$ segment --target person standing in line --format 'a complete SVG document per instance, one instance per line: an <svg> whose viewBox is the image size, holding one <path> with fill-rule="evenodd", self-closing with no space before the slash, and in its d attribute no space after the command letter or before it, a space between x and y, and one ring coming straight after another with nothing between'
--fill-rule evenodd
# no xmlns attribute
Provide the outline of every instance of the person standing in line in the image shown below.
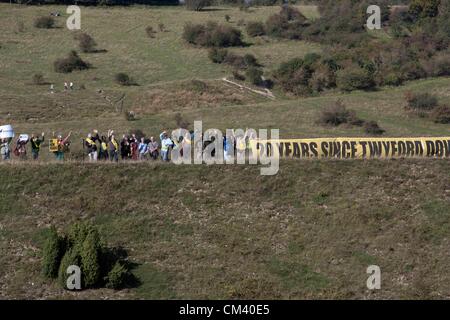
<svg viewBox="0 0 450 320"><path fill-rule="evenodd" d="M5 139L1 139L0 150L0 152L2 160L9 160L10 158L10 146L11 138L3 138Z"/></svg>
<svg viewBox="0 0 450 320"><path fill-rule="evenodd" d="M161 157L163 161L169 161L169 156L170 148L173 147L173 142L168 136L166 131L164 131L160 134L161 146Z"/></svg>
<svg viewBox="0 0 450 320"><path fill-rule="evenodd" d="M69 139L72 133L71 130L68 135L67 135L63 140L62 135L58 135L57 138L57 151L54 152L56 160L63 161L64 159L64 155L68 150L69 143Z"/></svg>
<svg viewBox="0 0 450 320"><path fill-rule="evenodd" d="M41 138L38 137L33 134L32 133L30 141L31 147L32 159L35 160L37 160L38 159L41 145L44 141L45 135L44 131L41 135Z"/></svg>
<svg viewBox="0 0 450 320"><path fill-rule="evenodd" d="M150 157L154 160L156 160L157 159L159 154L158 149L159 146L157 141L155 140L153 136L152 136L148 144L148 150Z"/></svg>
<svg viewBox="0 0 450 320"><path fill-rule="evenodd" d="M112 162L114 162L112 161L118 162L119 146L119 145L115 138L115 136L112 131L109 135L109 141L108 145L109 151L109 157Z"/></svg>
<svg viewBox="0 0 450 320"><path fill-rule="evenodd" d="M146 142L145 144L145 139L146 138L142 137L138 147L139 155L139 160L145 160L146 157L148 153L148 146Z"/></svg>

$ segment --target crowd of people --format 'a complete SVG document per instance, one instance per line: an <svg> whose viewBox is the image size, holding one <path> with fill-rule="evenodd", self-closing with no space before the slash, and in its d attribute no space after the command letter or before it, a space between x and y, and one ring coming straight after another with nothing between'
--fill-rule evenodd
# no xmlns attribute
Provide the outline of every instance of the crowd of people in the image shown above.
<svg viewBox="0 0 450 320"><path fill-rule="evenodd" d="M113 130L108 130L107 135L101 135L98 130L94 130L83 139L83 149L88 161L93 162L101 160L106 161L118 162L120 160L156 160L160 158L163 161L170 161L170 151L174 148L180 148L180 153L182 156L183 144L191 144L194 139L194 131L188 132L177 141L172 140L165 130L159 136L159 141L152 136L149 139L142 135L139 136L135 133L122 135L121 139L117 139L116 135ZM14 145L12 153L19 159L24 160L28 159L27 150L29 144L31 149L31 155L33 160L39 159L41 148L45 140L45 133L39 135L20 135ZM70 138L73 132L69 132L68 136L56 135L53 133L52 139L49 140L49 149L54 155L56 160L63 160L66 153L70 151ZM224 158L227 159L232 150L234 154L244 153L248 146L248 139L234 144L224 136L223 141ZM2 160L6 160L11 159L11 145L12 139L1 139L0 144ZM209 144L215 141L214 137L207 141L200 140L201 145L199 146L202 150ZM212 153L214 157L214 150Z"/></svg>

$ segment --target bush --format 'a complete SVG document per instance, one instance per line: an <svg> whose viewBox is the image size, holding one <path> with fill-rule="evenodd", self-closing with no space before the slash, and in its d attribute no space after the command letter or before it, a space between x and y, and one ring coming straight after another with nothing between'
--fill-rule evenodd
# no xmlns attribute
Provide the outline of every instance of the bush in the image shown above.
<svg viewBox="0 0 450 320"><path fill-rule="evenodd" d="M384 85L393 86L399 86L403 83L403 79L398 74L394 73L389 73L384 77L383 82Z"/></svg>
<svg viewBox="0 0 450 320"><path fill-rule="evenodd" d="M369 121L364 123L364 129L367 134L374 135L382 135L385 131L384 129L380 128L377 122L375 121Z"/></svg>
<svg viewBox="0 0 450 320"><path fill-rule="evenodd" d="M427 93L421 93L415 94L411 92L407 92L405 95L405 98L407 102L408 107L417 111L427 111L431 110L437 106L438 104L438 99L434 95Z"/></svg>
<svg viewBox="0 0 450 320"><path fill-rule="evenodd" d="M133 111L125 111L124 114L125 120L128 121L133 121L137 120L137 117L135 112Z"/></svg>
<svg viewBox="0 0 450 320"><path fill-rule="evenodd" d="M75 70L82 70L90 68L90 64L82 60L78 55L76 51L71 51L67 57L66 58L58 59L54 62L54 68L56 72L63 73L69 73Z"/></svg>
<svg viewBox="0 0 450 320"><path fill-rule="evenodd" d="M211 5L213 1L209 0L185 0L186 9L196 11L200 11L204 8Z"/></svg>
<svg viewBox="0 0 450 320"><path fill-rule="evenodd" d="M433 119L435 123L446 124L450 124L450 107L448 106L439 106L433 111L432 116Z"/></svg>
<svg viewBox="0 0 450 320"><path fill-rule="evenodd" d="M259 69L254 67L250 67L246 72L246 77L249 82L253 84L258 86L263 84L263 78L262 80L263 72L263 71Z"/></svg>
<svg viewBox="0 0 450 320"><path fill-rule="evenodd" d="M44 77L42 73L36 73L38 74L34 74L32 80L35 85L42 85L46 84Z"/></svg>
<svg viewBox="0 0 450 320"><path fill-rule="evenodd" d="M83 287L87 288L92 287L98 282L100 276L99 251L100 247L98 242L99 238L97 233L90 232L86 237L82 245L82 249L80 252L81 263L82 267L82 271Z"/></svg>
<svg viewBox="0 0 450 320"><path fill-rule="evenodd" d="M79 47L82 52L87 53L95 52L96 50L95 48L97 44L93 38L89 35L85 33L79 33L81 34L77 34L75 37L79 42Z"/></svg>
<svg viewBox="0 0 450 320"><path fill-rule="evenodd" d="M74 265L80 267L80 258L78 253L77 250L72 248L67 251L62 258L58 273L58 281L60 285L64 288L67 288L67 278L71 275L67 274L67 268L72 265Z"/></svg>
<svg viewBox="0 0 450 320"><path fill-rule="evenodd" d="M132 85L132 81L130 77L125 73L117 73L115 76L115 81L119 84L123 86L128 86Z"/></svg>
<svg viewBox="0 0 450 320"><path fill-rule="evenodd" d="M244 81L246 79L244 75L241 74L237 71L233 71L233 78L236 80L240 81Z"/></svg>
<svg viewBox="0 0 450 320"><path fill-rule="evenodd" d="M264 24L261 22L249 22L246 27L246 31L249 36L253 37L265 35L265 31Z"/></svg>
<svg viewBox="0 0 450 320"><path fill-rule="evenodd" d="M368 70L358 67L353 67L345 69L339 70L337 73L337 87L343 91L349 92L356 90L367 90L375 87L375 84L373 76L369 74Z"/></svg>
<svg viewBox="0 0 450 320"><path fill-rule="evenodd" d="M356 125L362 124L362 120L358 119L354 111L352 110L348 110L342 100L337 100L334 104L327 108L323 110L319 119L319 124L327 125L338 126L345 123Z"/></svg>
<svg viewBox="0 0 450 320"><path fill-rule="evenodd" d="M117 289L115 290L120 289L124 287L129 276L129 272L127 268L124 266L118 260L114 265L110 272L108 273L106 281L106 288Z"/></svg>
<svg viewBox="0 0 450 320"><path fill-rule="evenodd" d="M208 91L208 84L200 80L194 79L189 81L184 85L187 90L199 93L203 93Z"/></svg>
<svg viewBox="0 0 450 320"><path fill-rule="evenodd" d="M45 16L43 17L35 18L34 25L36 28L40 28L49 29L54 27L55 23L55 21L53 17L49 16Z"/></svg>
<svg viewBox="0 0 450 320"><path fill-rule="evenodd" d="M243 58L244 64L245 62L246 67L257 67L258 65L258 64L257 60L255 56L251 54L245 54Z"/></svg>
<svg viewBox="0 0 450 320"><path fill-rule="evenodd" d="M205 25L197 24L186 24L184 27L183 36L182 34L184 40L192 44L208 47L225 47L240 46L243 44L242 39L242 35L240 31L230 26L219 25L213 22L209 22Z"/></svg>
<svg viewBox="0 0 450 320"><path fill-rule="evenodd" d="M228 54L228 51L225 49L215 48L211 48L208 53L208 56L211 61L215 63L223 63Z"/></svg>
<svg viewBox="0 0 450 320"><path fill-rule="evenodd" d="M305 16L296 9L292 7L288 6L283 6L280 13L270 16L266 22L265 27L265 32L270 36L279 38L296 39L301 39L303 29L309 24Z"/></svg>
<svg viewBox="0 0 450 320"><path fill-rule="evenodd" d="M121 248L109 248L103 245L97 229L93 224L80 222L74 224L70 227L66 238L59 237L54 227L51 228L43 250L43 261L42 266L44 275L51 278L58 277L59 284L66 289L68 275L66 270L69 266L74 265L80 268L81 274L82 288L86 288L104 285L106 281L108 286L114 288L119 288L124 284L125 278L132 275L128 273L128 264L122 262L127 258L126 251ZM134 132L138 138L145 136L139 129Z"/></svg>
<svg viewBox="0 0 450 320"><path fill-rule="evenodd" d="M50 278L56 278L58 275L58 270L61 260L63 253L63 248L64 250L62 239L60 239L58 235L55 227L50 227L44 246L42 255L43 255L42 267L42 271L45 277Z"/></svg>
<svg viewBox="0 0 450 320"><path fill-rule="evenodd" d="M145 30L148 37L150 38L154 38L156 32L154 31L152 26L147 26Z"/></svg>

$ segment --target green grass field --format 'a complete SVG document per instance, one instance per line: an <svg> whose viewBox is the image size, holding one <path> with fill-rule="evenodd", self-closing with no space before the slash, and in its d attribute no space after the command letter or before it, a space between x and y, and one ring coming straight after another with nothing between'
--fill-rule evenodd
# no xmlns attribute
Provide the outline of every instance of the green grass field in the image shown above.
<svg viewBox="0 0 450 320"><path fill-rule="evenodd" d="M261 177L257 166L180 166L158 163L141 163L92 165L75 162L62 164L46 163L52 157L43 146L42 162L34 164L27 162L0 163L0 298L97 298L266 299L287 298L387 299L450 298L448 267L450 184L450 164L448 160L332 161L282 161L279 174L272 177ZM318 97L298 98L287 96L275 88L275 101L227 85L220 79L231 75L231 68L209 62L206 49L189 46L180 37L186 22L225 21L224 16L230 14L232 26L244 29L238 22L264 20L279 7L256 7L247 12L229 6L203 12L191 12L179 7L82 7L82 30L90 34L104 52L79 55L95 68L63 75L53 71L53 61L78 48L73 32L64 28L66 16L57 18L58 28L46 30L33 28L34 19L54 11L65 12L65 6L20 6L1 3L0 12L0 122L13 124L17 133L73 133L72 155L81 155L81 139L94 128L103 133L112 128L120 135L139 128L149 136L176 128L175 114L179 112L186 121L203 120L203 128L278 128L282 138L301 138L366 135L360 127L323 127L316 123L321 111L340 98L364 120L376 120L389 136L450 136L450 127L405 111L404 92L433 92L444 105L450 103L450 78L427 79L408 83L400 87L347 94L331 91ZM142 284L133 288L117 291L98 289L75 293L63 290L40 275L40 256L46 227L53 225L64 231L73 221L90 219L99 226L101 234L110 244L123 246L137 266L133 271ZM254 39L246 37L247 47L229 49L239 54L254 53L268 75L284 60L323 50L320 45L301 41L275 40L263 37ZM366 267L371 264L381 265L383 290L371 291L366 288ZM125 71L137 82L137 86L122 87L114 82L114 74ZM35 73L43 73L47 82L55 84L56 93L49 94L49 85L34 85L31 80ZM160 22L165 25L165 32L158 31L153 39L146 37L145 28L150 25L156 31ZM207 83L207 92L192 90L193 78ZM298 6L311 19L319 15L314 6ZM124 96L123 110L118 112L105 96L114 101ZM138 120L128 122L122 113L126 110L136 111ZM74 81L76 88L73 92L62 92L64 81Z"/></svg>

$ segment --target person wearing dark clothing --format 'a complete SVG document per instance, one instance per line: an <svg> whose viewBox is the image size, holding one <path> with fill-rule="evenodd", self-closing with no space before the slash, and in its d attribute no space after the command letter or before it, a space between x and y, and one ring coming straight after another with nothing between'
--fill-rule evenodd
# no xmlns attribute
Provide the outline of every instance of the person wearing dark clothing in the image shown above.
<svg viewBox="0 0 450 320"><path fill-rule="evenodd" d="M131 149L130 148L130 144L128 139L124 134L120 144L120 149L122 161L130 158Z"/></svg>
<svg viewBox="0 0 450 320"><path fill-rule="evenodd" d="M41 145L44 141L44 137L45 135L43 132L41 135L41 138L38 137L33 134L31 136L30 142L31 146L32 158L33 160L37 160L38 159Z"/></svg>

